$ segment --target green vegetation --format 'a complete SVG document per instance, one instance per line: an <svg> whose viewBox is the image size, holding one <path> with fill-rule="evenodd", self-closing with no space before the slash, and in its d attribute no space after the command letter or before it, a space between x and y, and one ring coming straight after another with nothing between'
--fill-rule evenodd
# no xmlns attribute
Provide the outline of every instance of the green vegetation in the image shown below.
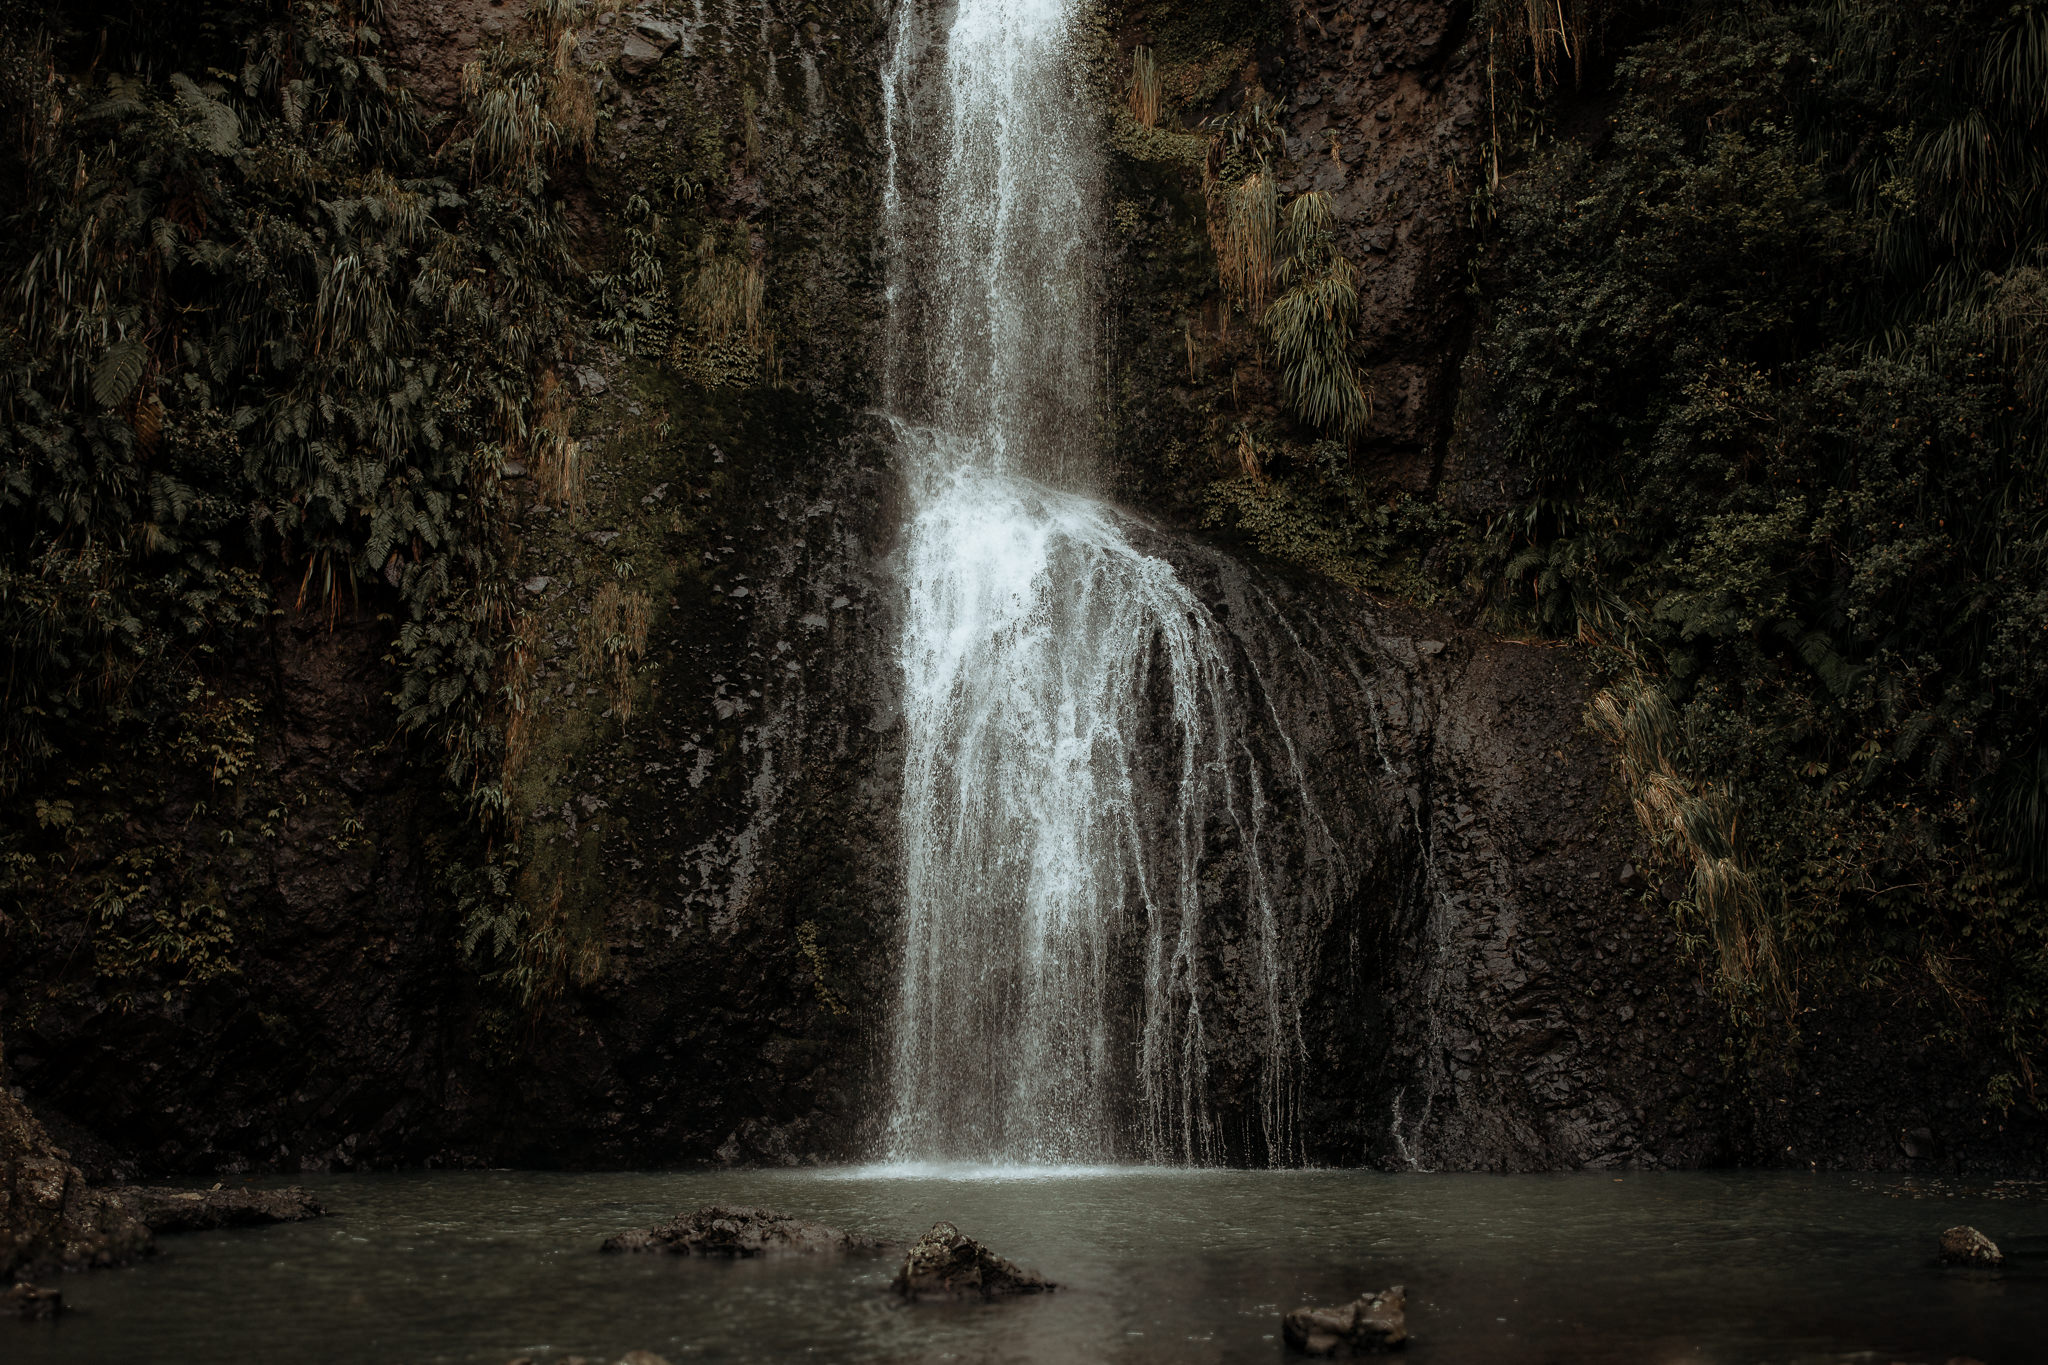
<svg viewBox="0 0 2048 1365"><path fill-rule="evenodd" d="M74 81L58 76L49 45L12 53L9 114L28 130L28 148L10 174L8 292L20 305L5 345L0 636L6 645L6 720L0 779L13 790L55 757L179 710L199 672L267 613L286 579L296 607L334 612L384 585L396 593L403 724L441 742L450 780L482 808L498 801L495 703L506 592L500 478L508 460L546 458L549 416L531 397L562 321L557 292L566 264L557 218L543 195L549 162L578 138L548 113L558 77L504 52L471 72L469 116L433 150L409 100L378 65L365 15L309 0L236 30L239 71L159 72L142 63Z"/></svg>
<svg viewBox="0 0 2048 1365"><path fill-rule="evenodd" d="M540 4L517 45L492 48L465 73L463 111L431 130L379 60L376 1L296 0L277 4L134 4L14 15L0 67L0 104L17 130L0 163L0 288L10 303L0 360L0 795L14 804L93 800L93 817L5 825L8 886L62 899L106 884L96 904L105 943L151 923L148 958L171 961L228 939L202 867L168 846L127 872L92 833L120 829L168 778L164 763L234 788L252 758L261 704L239 659L276 615L389 619L397 726L439 761L455 811L488 828L504 808L506 689L516 679L506 475L528 465L567 497L574 454L557 382L570 265L549 175L588 147L595 121L589 83L563 60L576 4Z"/></svg>
<svg viewBox="0 0 2048 1365"><path fill-rule="evenodd" d="M2048 1041L2048 579L2048 6L2033 0L1718 0L1699 4L1492 1L1476 6L1471 32L1487 65L1472 282L1479 321L1455 438L1465 457L1504 474L1509 491L1476 513L1436 494L1379 489L1336 440L1363 424L1346 378L1347 267L1316 264L1313 200L1276 205L1270 99L1249 76L1231 116L1211 120L1207 215L1218 298L1265 321L1282 421L1240 357L1201 434L1223 471L1178 494L1263 550L1346 582L1449 607L1496 629L1583 640L1611 682L1590 720L1617 741L1625 784L1680 893L1678 913L1740 1016L1766 1029L1842 987L1922 1001L1943 1030L2005 1059L1990 1095L2040 1102L2035 1073ZM1224 351L1189 326L1187 383Z"/></svg>
<svg viewBox="0 0 2048 1365"><path fill-rule="evenodd" d="M1327 194L1309 191L1291 201L1280 234L1282 262L1278 275L1285 290L1269 307L1264 318L1279 370L1279 392L1287 406L1308 424L1344 439L1357 435L1371 416L1371 400L1353 367L1351 347L1359 312L1354 267L1334 245L1333 222Z"/></svg>
<svg viewBox="0 0 2048 1365"><path fill-rule="evenodd" d="M1545 145L1494 196L1481 287L1491 325L1481 345L1504 452L1530 478L1525 502L1495 527L1494 555L1512 595L1503 609L1600 644L1640 707L1670 705L1664 761L1721 814L1717 841L1737 884L1709 886L1716 857L1694 857L1689 911L1716 944L1738 997L1764 988L1746 945L1777 939L1791 984L1846 973L1884 989L1931 981L1952 1001L1956 1028L1992 1030L2011 1064L1993 1092L2036 1097L2033 1063L2048 1039L2048 474L2039 384L2048 219L2048 5L1855 3L1697 5L1620 55L1606 143ZM1661 838L1689 824L1676 806L1644 816Z"/></svg>
<svg viewBox="0 0 2048 1365"><path fill-rule="evenodd" d="M1232 113L1209 120L1204 129L1210 139L1203 175L1208 227L1226 307L1219 320L1219 339L1228 344L1232 314L1243 317L1253 335L1252 365L1263 367L1262 340L1272 343L1280 400L1304 422L1343 440L1357 436L1370 416L1371 400L1355 370L1350 353L1359 315L1355 269L1335 245L1329 197L1313 190L1294 197L1283 211L1278 201L1273 163L1285 148L1272 108L1258 91L1248 92ZM1188 333L1191 372L1200 367L1192 331ZM1256 462L1246 459L1247 473L1257 476Z"/></svg>

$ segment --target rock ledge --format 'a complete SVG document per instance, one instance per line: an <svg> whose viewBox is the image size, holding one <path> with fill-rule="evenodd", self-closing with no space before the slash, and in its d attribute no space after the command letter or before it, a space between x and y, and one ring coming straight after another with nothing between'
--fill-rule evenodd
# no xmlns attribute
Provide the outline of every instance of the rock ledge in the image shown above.
<svg viewBox="0 0 2048 1365"><path fill-rule="evenodd" d="M139 1203L143 1220L154 1233L175 1233L302 1221L327 1215L327 1210L306 1190L295 1186L276 1189L219 1189L193 1191L148 1187L127 1187L117 1192L134 1197Z"/></svg>

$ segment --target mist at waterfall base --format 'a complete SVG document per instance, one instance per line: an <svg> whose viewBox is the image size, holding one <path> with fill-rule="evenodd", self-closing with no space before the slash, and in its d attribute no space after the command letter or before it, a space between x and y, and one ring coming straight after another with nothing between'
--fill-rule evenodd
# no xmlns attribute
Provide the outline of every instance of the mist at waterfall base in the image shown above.
<svg viewBox="0 0 2048 1365"><path fill-rule="evenodd" d="M1358 1172L1123 1170L964 1179L858 1171L656 1174L433 1173L305 1178L336 1216L313 1223L166 1238L163 1256L129 1271L65 1277L60 1287L77 1311L56 1323L0 1324L0 1357L15 1365L285 1361L311 1365L497 1365L524 1354L541 1363L651 1349L671 1362L1126 1362L1137 1365L1281 1360L1280 1314L1301 1304L1332 1305L1397 1282L1407 1286L1411 1341L1404 1354L1419 1365L1846 1365L1849 1361L1933 1365L1961 1355L1998 1365L2038 1361L2048 1282L2048 1205L2037 1199L1887 1195L1896 1178L1734 1172L1441 1177ZM1057 1294L994 1304L901 1306L885 1289L896 1258L722 1260L597 1254L601 1237L711 1202L756 1203L891 1237L910 1238L942 1217L1063 1285ZM1964 1221L1990 1232L2011 1258L2000 1273L1944 1268L1933 1260L1936 1233Z"/></svg>

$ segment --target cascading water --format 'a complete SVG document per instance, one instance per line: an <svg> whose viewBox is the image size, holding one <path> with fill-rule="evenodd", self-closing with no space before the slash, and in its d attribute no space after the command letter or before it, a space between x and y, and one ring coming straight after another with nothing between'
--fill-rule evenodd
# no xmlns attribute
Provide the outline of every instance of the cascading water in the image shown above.
<svg viewBox="0 0 2048 1365"><path fill-rule="evenodd" d="M1235 832L1255 961L1238 964L1239 989L1261 990L1262 1148L1275 1160L1293 1153L1291 1064L1299 1036L1259 843L1265 793L1230 710L1230 668L1211 615L1166 561L1134 546L1127 520L1086 494L1097 400L1091 233L1098 218L1094 138L1071 45L1074 0L957 0L947 34L930 33L915 0L899 0L894 57L886 78L886 225L892 252L890 397L909 471L908 599L901 651L908 747L902 813L906 922L886 1150L892 1159L1046 1162L1218 1159L1224 1151L1207 1098L1202 853L1216 824Z"/></svg>

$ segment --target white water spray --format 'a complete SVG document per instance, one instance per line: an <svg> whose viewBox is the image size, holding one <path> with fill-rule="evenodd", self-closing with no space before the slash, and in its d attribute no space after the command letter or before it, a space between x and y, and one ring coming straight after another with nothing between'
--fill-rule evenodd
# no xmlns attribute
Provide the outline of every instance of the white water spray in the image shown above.
<svg viewBox="0 0 2048 1365"><path fill-rule="evenodd" d="M1134 547L1124 518L1081 492L1092 466L1097 398L1092 233L1099 218L1094 127L1080 96L1071 0L958 0L948 34L929 34L914 0L899 0L894 57L885 78L892 339L886 379L909 470L908 599L902 648L908 749L902 813L906 919L886 1155L893 1160L1064 1162L1219 1159L1224 1148L1208 1107L1202 858L1212 828L1230 829L1243 861L1256 961L1236 965L1238 987L1264 991L1262 1147L1277 1160L1293 1153L1291 1064L1298 1034L1261 857L1264 793L1231 715L1229 666L1212 616L1164 560Z"/></svg>

